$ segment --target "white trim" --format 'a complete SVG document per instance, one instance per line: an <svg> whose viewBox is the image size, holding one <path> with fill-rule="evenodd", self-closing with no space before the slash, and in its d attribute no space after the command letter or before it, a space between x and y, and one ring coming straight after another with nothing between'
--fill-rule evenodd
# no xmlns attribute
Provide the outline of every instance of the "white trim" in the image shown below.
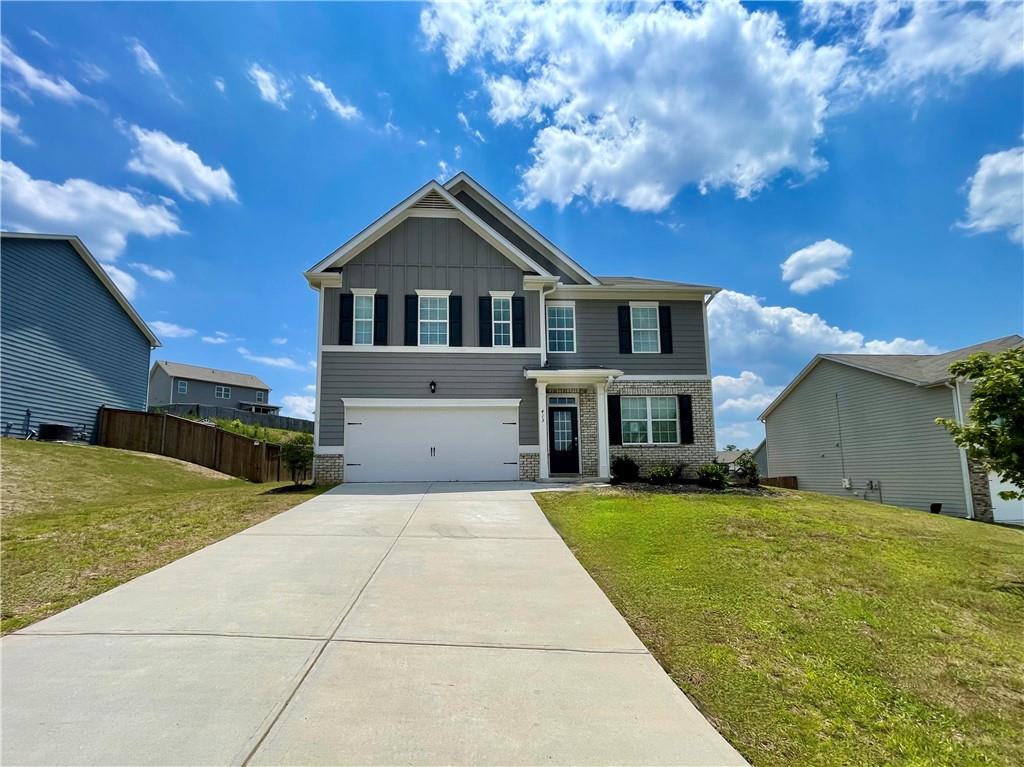
<svg viewBox="0 0 1024 767"><path fill-rule="evenodd" d="M519 445L519 454L540 454L540 445Z"/></svg>
<svg viewBox="0 0 1024 767"><path fill-rule="evenodd" d="M521 399L443 398L355 398L341 397L346 409L355 408L449 408L453 407L462 408L517 407L521 404Z"/></svg>
<svg viewBox="0 0 1024 767"><path fill-rule="evenodd" d="M549 465L547 423L547 396L546 391L547 383L539 380L536 384L538 404L537 409L538 414L539 462L539 480L545 480L550 477Z"/></svg>
<svg viewBox="0 0 1024 767"><path fill-rule="evenodd" d="M353 289L353 308L352 331L352 346L362 348L366 348L374 346L375 317L376 303L374 295L377 289ZM355 305L359 297L366 298L370 298L371 314L369 319L370 327L370 339L369 343L361 343L356 341L358 322L368 322L365 318L356 318ZM373 292L356 292L356 290L367 291Z"/></svg>
<svg viewBox="0 0 1024 767"><path fill-rule="evenodd" d="M958 446L965 496L965 505L968 519L975 519L975 513L970 483L970 477L966 451L963 447ZM959 387L959 379L955 379L954 385L945 384L951 389L953 397L953 406L955 418L960 425L964 425L965 421Z"/></svg>
<svg viewBox="0 0 1024 767"><path fill-rule="evenodd" d="M413 208L406 212L407 217L414 218L459 218L459 212L454 210L442 209Z"/></svg>
<svg viewBox="0 0 1024 767"><path fill-rule="evenodd" d="M331 345L320 345L320 351L334 353L338 352L379 353L404 353L408 354L425 353L486 354L533 354L540 355L543 350L539 347L469 347L465 346L457 347L435 345L421 346L374 346L354 347L350 345Z"/></svg>
<svg viewBox="0 0 1024 767"><path fill-rule="evenodd" d="M353 295L367 295L374 296L377 292L377 288L360 288L354 287L349 289Z"/></svg>
<svg viewBox="0 0 1024 767"><path fill-rule="evenodd" d="M597 403L598 460L598 474L600 479L606 479L610 477L610 450L609 427L607 399L607 382L595 385L595 391Z"/></svg>
<svg viewBox="0 0 1024 767"><path fill-rule="evenodd" d="M673 375L643 374L624 374L617 379L620 381L710 381L711 377L708 375L697 374L687 375L683 374Z"/></svg>
<svg viewBox="0 0 1024 767"><path fill-rule="evenodd" d="M490 290L489 295L493 298L511 298L515 296L515 291L504 291Z"/></svg>
<svg viewBox="0 0 1024 767"><path fill-rule="evenodd" d="M317 446L314 451L315 455L344 455L344 446Z"/></svg>
<svg viewBox="0 0 1024 767"><path fill-rule="evenodd" d="M231 386L222 384L215 384L214 398L217 399L230 400L232 397ZM224 395L223 397L217 392L222 391Z"/></svg>
<svg viewBox="0 0 1024 767"><path fill-rule="evenodd" d="M557 392L548 393L548 407L578 407L579 405L577 395ZM551 400L555 398L571 400L571 402L561 403L552 403Z"/></svg>
<svg viewBox="0 0 1024 767"><path fill-rule="evenodd" d="M574 301L550 301L546 303L545 312L545 331L544 344L547 354L573 354L577 353L578 346L577 341L577 321L576 310ZM573 345L571 350L552 350L550 342L549 331L547 327L547 312L552 308L571 308L572 312L572 339ZM558 330L567 330L565 329L555 328Z"/></svg>
<svg viewBox="0 0 1024 767"><path fill-rule="evenodd" d="M494 348L506 348L514 346L513 330L512 305L513 292L509 291L491 291L491 346ZM508 301L508 320L499 321L495 319L495 311L498 301ZM508 342L499 344L497 341L497 325L508 325Z"/></svg>
<svg viewBox="0 0 1024 767"><path fill-rule="evenodd" d="M418 297L450 297L452 293L451 289L444 290L434 289L416 289L415 292Z"/></svg>
<svg viewBox="0 0 1024 767"><path fill-rule="evenodd" d="M321 417L321 383L323 364L323 326L324 304L324 292L325 288L322 283L318 289L317 347L317 357L314 424L314 450L319 446L319 437Z"/></svg>
<svg viewBox="0 0 1024 767"><path fill-rule="evenodd" d="M583 385L600 383L623 375L623 371L614 369L596 368L582 368L578 369L553 370L549 369L524 369L524 376L529 379L536 379L539 383L552 384L566 384L571 383Z"/></svg>
<svg viewBox="0 0 1024 767"><path fill-rule="evenodd" d="M559 306L563 307L567 306L571 307L575 309L575 300L552 300L547 302L547 306Z"/></svg>
<svg viewBox="0 0 1024 767"><path fill-rule="evenodd" d="M653 308L657 309L660 305L658 301L637 301L631 300L628 305L632 308Z"/></svg>
<svg viewBox="0 0 1024 767"><path fill-rule="evenodd" d="M646 417L648 442L626 442L624 433L622 440L622 447L645 447L676 446L681 445L681 430L679 406L678 398L674 395L621 395L621 399L646 399ZM663 422L669 420L664 418L654 419L652 413L651 400L654 398L673 399L676 411L675 424L676 439L672 442L653 442L653 424L655 420ZM640 419L626 419L622 417L620 412L620 428L623 421L635 421Z"/></svg>
<svg viewBox="0 0 1024 767"><path fill-rule="evenodd" d="M667 286L643 286L603 285L599 286L587 285L567 285L559 282L555 291L556 298L561 299L585 300L592 299L623 300L628 301L634 299L642 300L677 301L704 301L706 296L721 290L713 287L696 286L692 288L674 288Z"/></svg>
<svg viewBox="0 0 1024 767"><path fill-rule="evenodd" d="M450 338L450 327L451 313L450 300L451 290L444 291L440 290L417 290L417 346L425 348L449 348ZM442 320L423 320L421 316L421 302L423 298L445 298L444 340L444 344L426 344L422 342L422 323L426 322L440 324Z"/></svg>
<svg viewBox="0 0 1024 767"><path fill-rule="evenodd" d="M174 393L181 394L188 394L188 380L186 379L178 378L174 380ZM181 384L184 384L184 389L182 389Z"/></svg>
<svg viewBox="0 0 1024 767"><path fill-rule="evenodd" d="M633 354L661 354L661 336L659 302L646 301L629 301L629 308L630 330L630 352ZM635 341L635 332L650 332L652 329L638 329L634 327L634 318L633 313L635 309L654 309L656 322L656 327L653 329L656 335L656 350L637 351Z"/></svg>

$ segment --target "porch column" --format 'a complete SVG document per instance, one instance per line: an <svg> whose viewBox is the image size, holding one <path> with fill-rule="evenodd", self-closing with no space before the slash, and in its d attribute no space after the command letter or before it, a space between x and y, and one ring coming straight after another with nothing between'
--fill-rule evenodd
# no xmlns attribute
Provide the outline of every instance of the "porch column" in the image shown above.
<svg viewBox="0 0 1024 767"><path fill-rule="evenodd" d="M602 382L595 385L597 408L598 474L601 479L610 479L610 454L608 420L607 382Z"/></svg>
<svg viewBox="0 0 1024 767"><path fill-rule="evenodd" d="M538 382L536 384L538 403L538 426L539 432L538 436L539 452L539 479L544 480L549 478L548 434L547 423L547 408L546 383Z"/></svg>

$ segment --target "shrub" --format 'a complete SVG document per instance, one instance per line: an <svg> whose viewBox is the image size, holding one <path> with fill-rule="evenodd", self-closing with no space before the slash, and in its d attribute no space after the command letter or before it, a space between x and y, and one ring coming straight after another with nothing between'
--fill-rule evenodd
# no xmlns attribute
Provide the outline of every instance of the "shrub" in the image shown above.
<svg viewBox="0 0 1024 767"><path fill-rule="evenodd" d="M660 465L652 468L648 474L648 479L651 485L666 485L675 481L676 472L674 467L666 465Z"/></svg>
<svg viewBox="0 0 1024 767"><path fill-rule="evenodd" d="M681 462L672 467L672 482L676 484L682 484L685 480L685 475L686 463Z"/></svg>
<svg viewBox="0 0 1024 767"><path fill-rule="evenodd" d="M281 453L282 460L291 472L293 482L296 486L301 482L300 477L312 466L314 453L313 448L313 438L311 434L301 433L283 443Z"/></svg>
<svg viewBox="0 0 1024 767"><path fill-rule="evenodd" d="M728 466L716 462L701 465L697 469L697 481L700 486L717 490L721 490L726 487L728 475Z"/></svg>
<svg viewBox="0 0 1024 767"><path fill-rule="evenodd" d="M735 472L737 477L750 487L757 487L760 481L759 468L755 460L751 451L745 449L735 461Z"/></svg>
<svg viewBox="0 0 1024 767"><path fill-rule="evenodd" d="M611 472L613 483L632 482L636 481L639 477L639 466L634 460L626 456L620 456L612 460L611 467Z"/></svg>

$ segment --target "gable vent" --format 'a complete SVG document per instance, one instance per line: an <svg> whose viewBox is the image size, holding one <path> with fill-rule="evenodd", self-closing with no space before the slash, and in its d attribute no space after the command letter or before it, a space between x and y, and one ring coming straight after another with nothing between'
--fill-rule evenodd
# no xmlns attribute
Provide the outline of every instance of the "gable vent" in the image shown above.
<svg viewBox="0 0 1024 767"><path fill-rule="evenodd" d="M454 209L452 205L439 193L435 190L431 190L413 205L412 208L423 209Z"/></svg>

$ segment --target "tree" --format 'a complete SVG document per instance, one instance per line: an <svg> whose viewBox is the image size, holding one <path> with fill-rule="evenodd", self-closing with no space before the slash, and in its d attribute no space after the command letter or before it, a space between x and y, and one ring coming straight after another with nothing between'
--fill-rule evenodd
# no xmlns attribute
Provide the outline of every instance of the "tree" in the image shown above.
<svg viewBox="0 0 1024 767"><path fill-rule="evenodd" d="M973 383L970 408L963 425L952 419L940 418L935 421L950 431L955 443L966 450L968 455L999 475L1003 481L1014 485L1019 489L999 492L1001 497L1008 500L1024 498L1024 347L1018 347L993 355L986 352L977 353L950 365L950 373Z"/></svg>
<svg viewBox="0 0 1024 767"><path fill-rule="evenodd" d="M296 435L289 440L283 443L281 453L282 459L291 472L293 483L298 486L301 482L301 478L313 463L313 438L311 434L302 433Z"/></svg>
<svg viewBox="0 0 1024 767"><path fill-rule="evenodd" d="M737 445L731 443L726 445L724 449L728 451L738 450Z"/></svg>
<svg viewBox="0 0 1024 767"><path fill-rule="evenodd" d="M759 468L751 450L744 450L738 457L735 462L735 474L748 485L752 487L758 487L760 480Z"/></svg>

